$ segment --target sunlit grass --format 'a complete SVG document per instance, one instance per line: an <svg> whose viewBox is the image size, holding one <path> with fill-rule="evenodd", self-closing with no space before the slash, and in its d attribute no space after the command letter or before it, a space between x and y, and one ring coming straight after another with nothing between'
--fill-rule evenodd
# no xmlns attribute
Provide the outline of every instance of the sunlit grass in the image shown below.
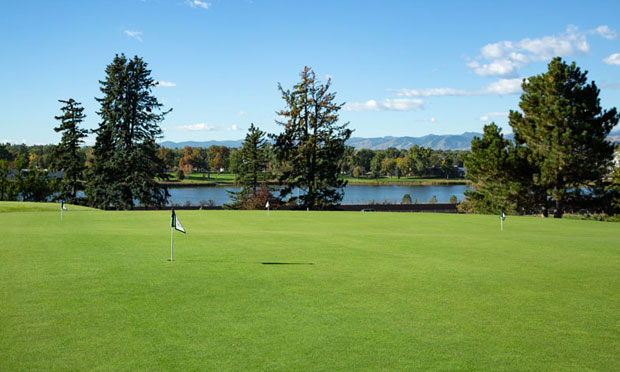
<svg viewBox="0 0 620 372"><path fill-rule="evenodd" d="M9 212L0 214L0 370L214 370L223 371L272 370L371 371L382 370L571 371L620 369L620 228L614 223L546 219L508 216L501 234L497 216L385 213L271 211L269 218L264 211L178 211L178 216L188 234L175 233L175 262L169 262L170 248L169 211L79 211L71 206L61 224L55 212ZM261 262L298 263L266 266Z"/></svg>

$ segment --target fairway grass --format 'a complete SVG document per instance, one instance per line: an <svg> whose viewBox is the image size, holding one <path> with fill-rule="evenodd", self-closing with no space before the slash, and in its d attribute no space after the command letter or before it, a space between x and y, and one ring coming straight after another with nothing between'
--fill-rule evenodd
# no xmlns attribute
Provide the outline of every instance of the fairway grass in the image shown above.
<svg viewBox="0 0 620 372"><path fill-rule="evenodd" d="M175 261L170 263L170 213L166 211L124 212L68 209L61 225L56 204L48 211L12 212L0 202L0 329L0 371L44 370L375 371L379 370L558 371L620 371L620 224L612 223L508 216L500 233L498 216L442 214L271 211L269 218L265 211L177 211L187 235L175 232ZM265 265L261 262L312 263L303 265Z"/></svg>

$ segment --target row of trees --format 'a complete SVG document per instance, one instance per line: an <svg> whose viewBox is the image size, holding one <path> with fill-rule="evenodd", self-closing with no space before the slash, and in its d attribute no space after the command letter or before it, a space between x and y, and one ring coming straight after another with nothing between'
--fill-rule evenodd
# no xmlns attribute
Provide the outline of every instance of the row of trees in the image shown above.
<svg viewBox="0 0 620 372"><path fill-rule="evenodd" d="M614 145L605 139L620 117L615 108L604 110L600 107L599 90L594 82L587 83L587 72L583 72L573 63L568 65L558 57L549 63L547 72L527 79L522 84L523 92L519 106L522 111L510 111L509 123L514 134L514 141L506 140L498 127L493 123L485 126L483 138L474 138L470 155L466 157L465 164L469 177L473 182L474 190L466 192L466 200L461 207L466 211L494 213L501 209L518 214L540 212L546 217L552 209L555 217L561 218L566 209L598 209L611 214L618 212L620 192L618 170L613 171Z"/></svg>
<svg viewBox="0 0 620 372"><path fill-rule="evenodd" d="M232 151L226 147L186 148L178 158L173 150L162 149L155 143L161 136L160 123L168 113L151 93L154 82L145 62L138 57L130 59L118 54L106 69L106 78L101 82L100 125L94 132L97 137L95 147L84 149L83 144L87 131L78 127L84 118L83 107L72 99L62 101L61 115L55 118L61 123L55 130L62 133L61 143L53 148L51 157L47 156L49 148L26 149L20 146L0 147L0 173L8 173L0 182L0 197L6 198L18 193L25 199L44 191L45 173L36 171L36 167L45 165L64 170L63 178L58 187L60 197L70 202L77 202L77 190L85 190L87 204L101 208L132 209L137 202L147 206L163 206L168 196L167 189L156 180L167 179L166 170L176 166L186 172L227 168L236 172L243 191L235 197L235 206L244 207L268 200L279 202L294 202L302 208L327 209L340 203L345 182L340 176L345 172L354 176L409 175L423 176L436 171L449 178L463 162L474 185L462 207L464 211L495 212L499 209L515 213L541 211L546 216L552 208L556 217L561 217L566 208L597 206L610 212L619 207L620 171L611 172L614 146L605 139L620 118L615 109L603 110L600 105L598 89L575 64L568 65L559 58L552 60L546 73L524 80L520 111L511 111L509 121L514 133L514 141L506 140L495 123L485 126L483 137L472 140L472 153L465 156L458 152L438 152L416 146L406 151L391 148L383 151L355 150L344 145L353 132L338 121L342 103L335 103L335 93L330 92L331 80L324 84L316 80L314 72L307 66L300 75L302 79L290 89L277 86L286 105L279 113L283 133L268 135L252 125L241 149ZM265 183L275 175L283 187L275 197ZM10 167L34 167L34 171L13 173L13 182L8 175Z"/></svg>
<svg viewBox="0 0 620 372"><path fill-rule="evenodd" d="M416 145L407 150L392 148L381 150L362 149L356 150L350 146L345 146L344 152L339 163L339 172L343 175L347 175L357 178L363 177L370 178L412 176L419 177L441 177L448 178L461 177L464 158L468 151L452 150L436 150ZM213 145L207 148L187 146L181 149L160 148L158 156L164 160L167 169L171 170L180 169L187 175L196 172L214 172L224 169L228 172L236 174L241 173L240 167L242 160L241 149ZM271 142L266 141L264 146L267 160L266 168L272 179L282 173L282 165L276 155L274 147Z"/></svg>
<svg viewBox="0 0 620 372"><path fill-rule="evenodd" d="M272 199L276 203L282 200L292 201L292 190L303 190L299 204L302 208L321 209L331 208L342 200L342 187L347 183L338 177L346 143L352 132L345 124L338 124L338 112L343 105L334 102L335 94L329 91L330 81L325 84L318 83L312 70L306 67L301 74L301 82L288 91L278 86L286 105L279 115L287 120L280 122L284 130L282 134L272 135L273 147L266 142L264 133L252 125L243 147L231 153L227 147L213 146L207 149L185 148L177 163L175 151L161 148L155 141L161 137L160 124L168 113L151 93L155 83L145 62L137 56L130 60L123 55L116 55L112 63L106 67L104 80L100 81L101 98L96 98L100 105L98 113L101 119L98 128L92 131L96 136L96 143L92 148L84 150L84 140L89 131L79 128L85 117L80 103L72 99L62 100L61 114L55 118L61 123L54 130L62 133L61 142L52 149L52 160L44 165L62 170L62 177L55 187L59 198L71 203L83 203L103 209L133 209L137 202L144 206L164 206L169 195L165 186L156 181L167 179L167 170L176 166L185 172L219 170L228 166L236 171L244 191L236 198L243 207L249 199L256 199L260 189L266 200ZM279 165L279 180L284 186L279 196L273 196L266 186L270 158ZM0 173L8 173L2 180L9 182L8 172L10 165L24 167L33 165L33 158L26 159L20 154L14 158L10 153L0 166ZM47 172L27 172L43 179L48 186L53 184L47 180ZM0 184L1 197L15 197L15 192L2 191L4 184ZM25 199L28 194L24 188L15 190ZM86 198L78 200L78 190L84 190Z"/></svg>

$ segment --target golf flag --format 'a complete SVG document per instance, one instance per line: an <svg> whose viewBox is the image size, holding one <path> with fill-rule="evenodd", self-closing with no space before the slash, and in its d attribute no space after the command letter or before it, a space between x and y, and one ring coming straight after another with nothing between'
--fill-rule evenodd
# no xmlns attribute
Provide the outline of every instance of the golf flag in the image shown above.
<svg viewBox="0 0 620 372"><path fill-rule="evenodd" d="M268 200L266 203L266 204L265 208L269 209L270 205Z"/></svg>
<svg viewBox="0 0 620 372"><path fill-rule="evenodd" d="M62 202L61 200L61 210L68 210L65 205L63 200Z"/></svg>
<svg viewBox="0 0 620 372"><path fill-rule="evenodd" d="M500 210L500 216L499 214L500 222L500 231L503 231L503 223L506 218L505 214L504 214L503 210Z"/></svg>
<svg viewBox="0 0 620 372"><path fill-rule="evenodd" d="M171 214L171 227L183 233L187 233L186 232L180 222L175 213L174 209L172 209Z"/></svg>

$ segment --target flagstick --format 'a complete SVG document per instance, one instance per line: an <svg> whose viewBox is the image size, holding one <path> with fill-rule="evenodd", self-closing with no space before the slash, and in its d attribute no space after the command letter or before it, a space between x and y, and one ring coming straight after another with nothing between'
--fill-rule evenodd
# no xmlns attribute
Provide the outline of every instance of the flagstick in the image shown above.
<svg viewBox="0 0 620 372"><path fill-rule="evenodd" d="M503 232L503 219L500 219L501 223L501 226L500 231Z"/></svg>
<svg viewBox="0 0 620 372"><path fill-rule="evenodd" d="M268 205L268 218L270 213L270 208Z"/></svg>
<svg viewBox="0 0 620 372"><path fill-rule="evenodd" d="M62 224L63 218L63 210L61 206L61 212L60 221Z"/></svg>
<svg viewBox="0 0 620 372"><path fill-rule="evenodd" d="M173 258L173 243L174 229L175 228L171 227L171 257L170 261L174 261Z"/></svg>

